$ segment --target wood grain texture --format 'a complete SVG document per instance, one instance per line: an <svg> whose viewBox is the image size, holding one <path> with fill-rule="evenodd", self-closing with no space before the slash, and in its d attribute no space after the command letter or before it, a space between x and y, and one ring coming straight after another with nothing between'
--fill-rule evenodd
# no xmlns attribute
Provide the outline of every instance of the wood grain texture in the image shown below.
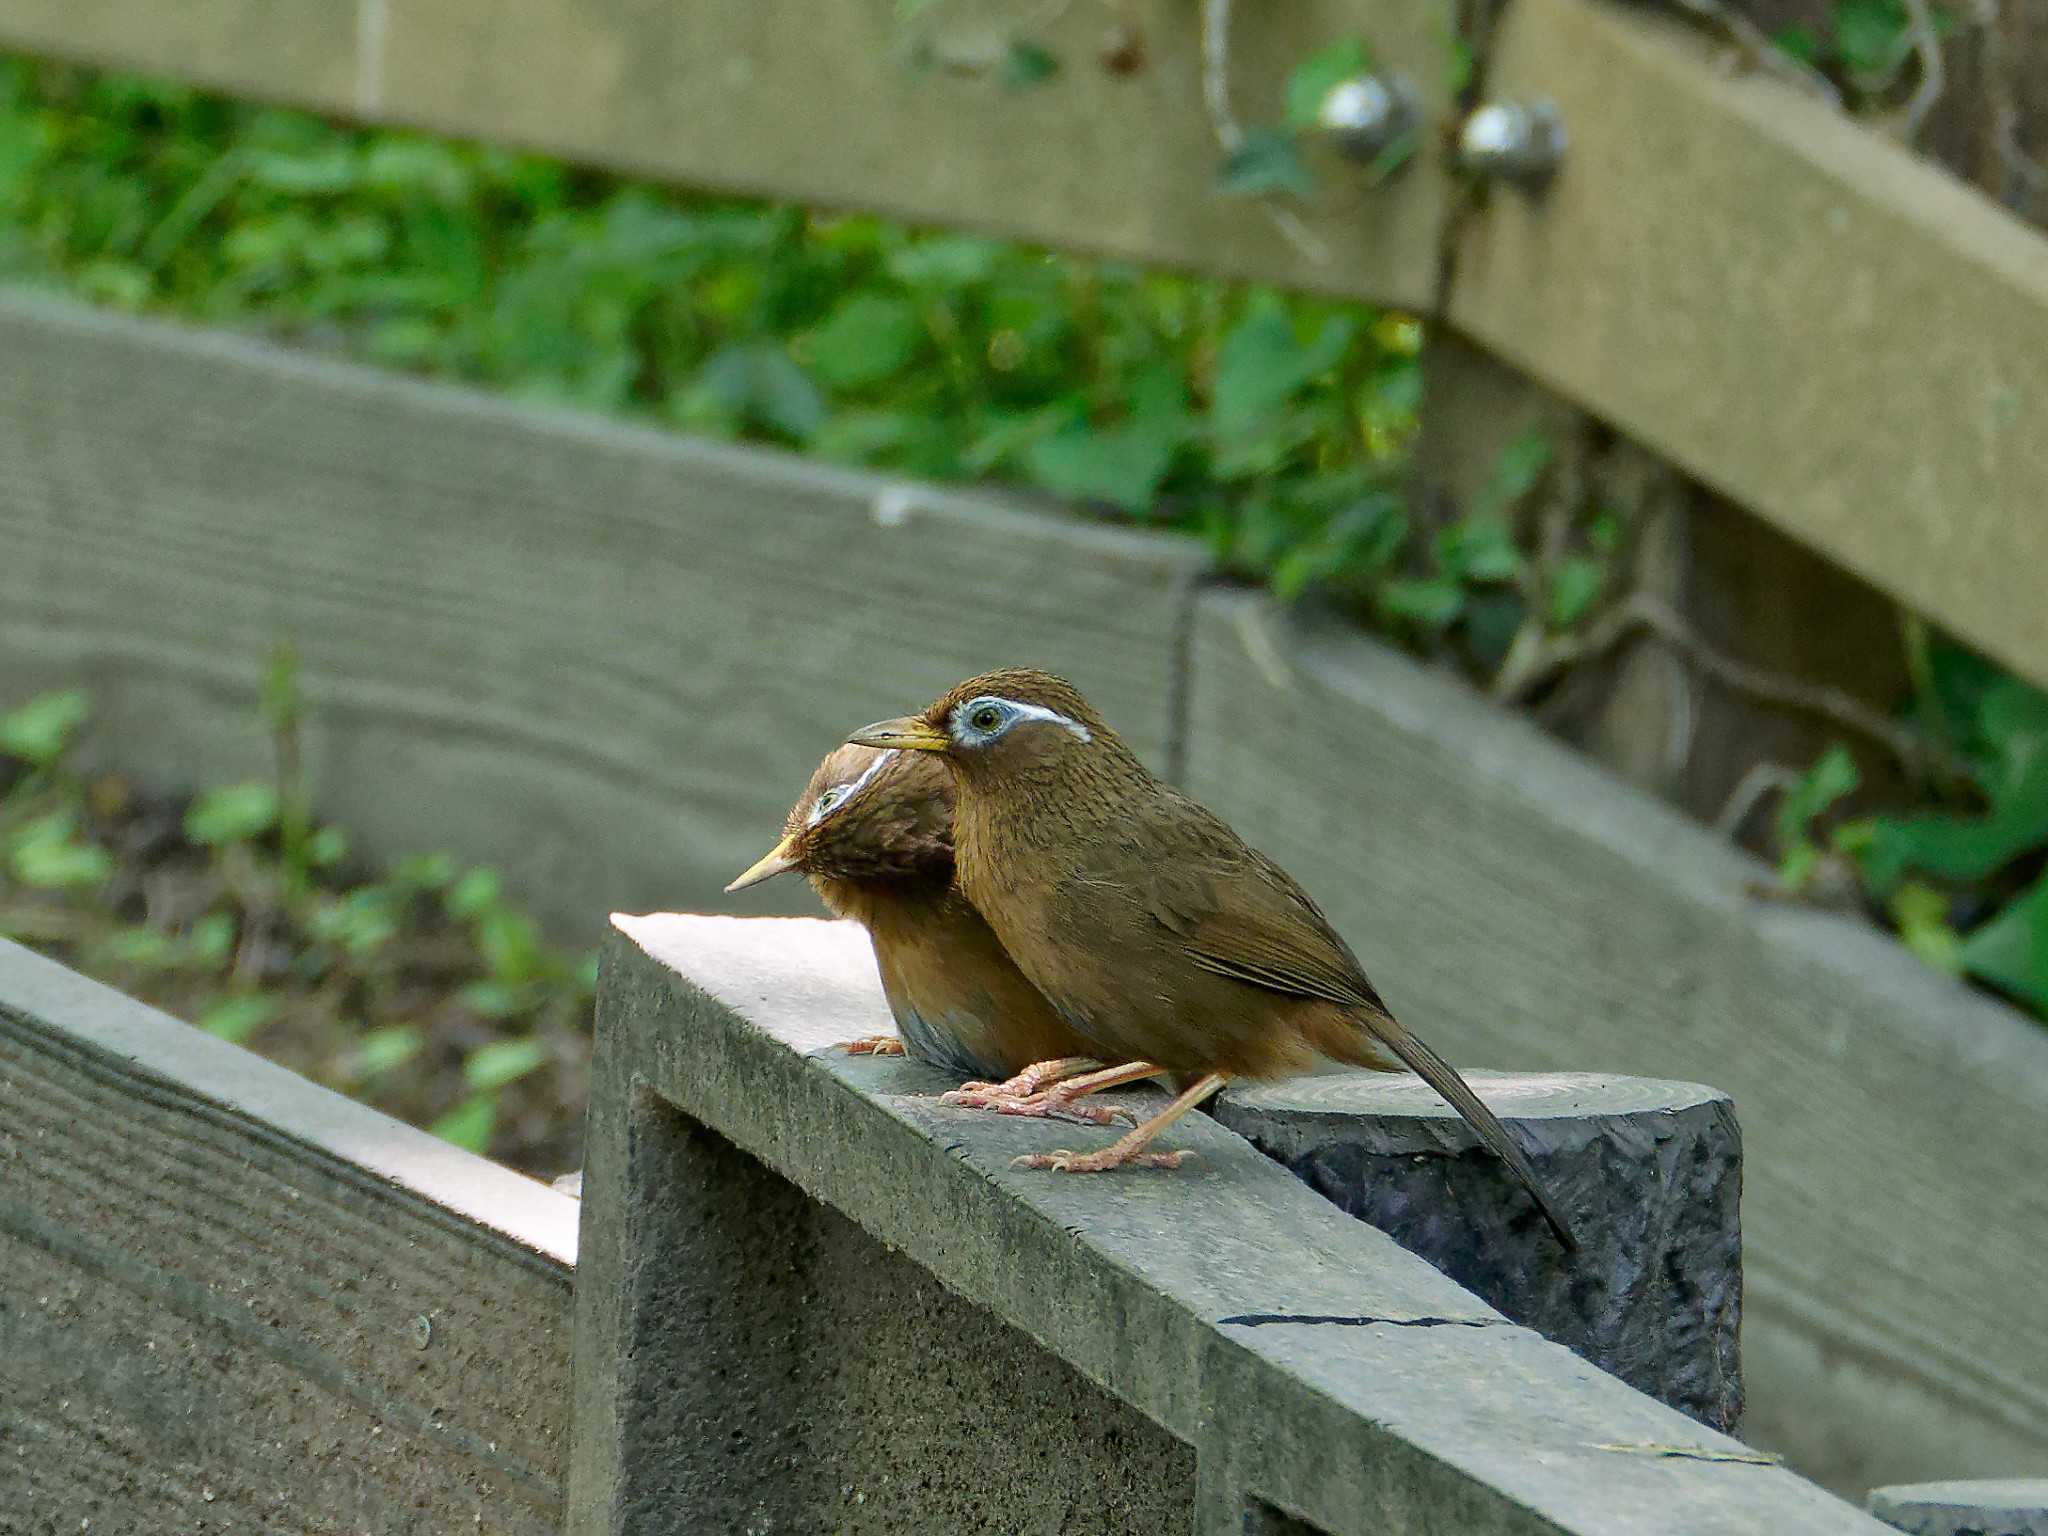
<svg viewBox="0 0 2048 1536"><path fill-rule="evenodd" d="M209 1530L553 1532L560 1525L567 1446L573 1201L335 1096L14 947L0 943L0 1374L0 1500L9 1530ZM374 1168L334 1152L352 1146L374 1151ZM461 1211L435 1196L460 1190Z"/></svg>
<svg viewBox="0 0 2048 1536"><path fill-rule="evenodd" d="M860 723L921 705L964 676L1022 660L1065 672L1103 701L1152 765L1170 771L1176 680L1200 553L1191 545L1031 514L1004 503L398 380L231 340L0 299L0 413L10 447L0 493L0 672L8 695L87 683L119 767L177 784L268 770L256 686L275 644L295 640L309 704L308 760L317 803L377 857L448 847L502 865L514 889L565 933L590 936L611 907L668 904L815 911L810 894L788 880L736 899L720 888L761 854L819 758Z"/></svg>
<svg viewBox="0 0 2048 1536"><path fill-rule="evenodd" d="M1748 1432L1830 1486L1858 1491L1889 1476L1994 1474L2038 1461L2048 1446L2048 1341L2031 1322L2039 1293L2039 1233L2048 1227L2048 1031L1924 969L1892 941L1850 922L1750 898L1760 866L1466 692L1333 624L1289 623L1252 598L1205 598L1193 641L1187 783L1322 901L1396 1011L1460 1065L1629 1072L1702 1080L1732 1094L1745 1136Z"/></svg>
<svg viewBox="0 0 2048 1536"><path fill-rule="evenodd" d="M1487 75L1490 94L1555 99L1571 134L1564 170L1540 200L1502 191L1462 228L1447 315L1458 328L1783 529L2039 681L2048 680L2048 605L2040 602L2040 573L2048 567L2048 523L2037 514L2048 449L2048 239L1941 171L1764 75L1719 69L1704 34L1629 8L1575 0L1514 0L1497 31Z"/></svg>
<svg viewBox="0 0 2048 1536"><path fill-rule="evenodd" d="M458 135L509 142L634 173L814 205L867 209L1074 249L1423 307L1433 305L1448 183L1437 135L1426 134L1402 174L1372 189L1359 169L1318 148L1319 195L1290 204L1307 237L1293 240L1253 202L1217 193L1223 156L1202 100L1200 10L1179 0L1127 0L1116 7L1048 7L1031 0L955 0L911 18L894 0L797 7L784 0L698 0L686 6L596 0L194 0L170 12L153 0L13 0L0 10L0 41L97 63L116 63ZM1234 112L1249 125L1280 121L1286 77L1300 59L1346 34L1368 36L1378 65L1404 73L1433 115L1446 109L1445 47L1454 9L1444 0L1303 0L1240 16L1228 69ZM1050 77L1024 88L1003 79L1013 44L1041 47L1058 62Z"/></svg>

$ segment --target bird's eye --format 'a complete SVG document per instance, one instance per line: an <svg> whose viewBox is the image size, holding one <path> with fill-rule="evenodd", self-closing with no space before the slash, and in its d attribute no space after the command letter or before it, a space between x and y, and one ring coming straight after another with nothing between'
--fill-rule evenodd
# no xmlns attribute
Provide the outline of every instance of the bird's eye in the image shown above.
<svg viewBox="0 0 2048 1536"><path fill-rule="evenodd" d="M970 717L970 724L976 729L983 732L993 731L1002 721L1001 711L993 705L984 705L974 711Z"/></svg>
<svg viewBox="0 0 2048 1536"><path fill-rule="evenodd" d="M822 812L831 810L839 803L842 797L842 791L834 787L821 795L816 803L816 808Z"/></svg>

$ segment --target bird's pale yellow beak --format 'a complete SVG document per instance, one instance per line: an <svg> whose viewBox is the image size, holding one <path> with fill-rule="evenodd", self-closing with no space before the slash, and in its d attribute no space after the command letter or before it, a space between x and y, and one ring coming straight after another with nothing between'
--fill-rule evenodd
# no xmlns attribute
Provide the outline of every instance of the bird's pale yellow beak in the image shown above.
<svg viewBox="0 0 2048 1536"><path fill-rule="evenodd" d="M794 834L784 837L765 855L724 888L727 894L737 892L799 867Z"/></svg>
<svg viewBox="0 0 2048 1536"><path fill-rule="evenodd" d="M877 748L888 748L935 752L945 752L951 744L947 735L930 727L920 716L905 716L873 723L851 734L847 739L851 743Z"/></svg>

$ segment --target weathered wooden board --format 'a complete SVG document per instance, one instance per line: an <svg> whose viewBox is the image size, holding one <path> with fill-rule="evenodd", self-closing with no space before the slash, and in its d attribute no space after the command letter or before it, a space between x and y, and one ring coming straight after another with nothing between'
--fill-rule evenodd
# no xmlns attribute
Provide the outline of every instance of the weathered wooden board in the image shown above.
<svg viewBox="0 0 2048 1536"><path fill-rule="evenodd" d="M827 6L736 0L653 6L637 0L369 0L321 5L321 33L360 15L358 33L328 46L332 66L355 68L353 94L337 98L325 77L301 90L297 63L312 47L294 37L231 36L253 9L250 0L188 0L177 9L187 36L153 23L153 0L97 0L75 24L64 21L63 0L32 0L23 21L0 7L0 42L183 74L377 118L520 144L623 170L828 207L858 207L1098 253L1349 293L1418 308L1433 303L1448 183L1433 135L1401 177L1370 191L1356 168L1332 163L1319 198L1296 206L1307 239L1291 238L1255 204L1216 191L1223 155L1204 104L1200 8L1183 0L1127 0L1113 8L1048 6L1033 0L953 0L915 15L895 0L846 0ZM1304 0L1242 14L1229 55L1232 108L1248 125L1280 121L1285 78L1302 57L1345 36L1366 35L1381 66L1403 72L1434 112L1445 104L1452 7L1444 0ZM1005 81L1014 44L1045 50L1057 71L1032 85ZM138 20L130 36L111 21L125 12Z"/></svg>
<svg viewBox="0 0 2048 1536"><path fill-rule="evenodd" d="M0 9L0 45L158 74L171 73L201 84L318 109L346 112L358 104L362 71L362 14L373 15L384 0L195 0L175 5L140 3L136 0L8 0Z"/></svg>
<svg viewBox="0 0 2048 1536"><path fill-rule="evenodd" d="M17 300L0 300L0 549L0 699L85 682L100 700L104 740L123 769L187 784L265 768L269 751L254 701L267 656L287 636L297 643L311 714L307 752L318 804L378 856L448 847L501 864L518 890L567 933L594 934L606 911L625 904L721 906L721 886L762 853L818 758L857 724L917 706L975 670L1025 659L1062 669L1102 696L1153 763L1168 768L1180 654L1201 555L1182 541L1130 535L757 450L730 448L418 384L247 344ZM806 891L786 880L740 901L750 909L816 910Z"/></svg>
<svg viewBox="0 0 2048 1536"><path fill-rule="evenodd" d="M2041 1235L2048 1221L2048 1030L1925 969L1893 942L1855 923L1751 897L1762 867L1474 696L1338 625L1288 621L1254 598L1205 597L1193 639L1186 783L1299 878L1347 935L1396 1010L1458 1063L1496 1068L1601 1070L1698 1079L1732 1093L1746 1142L1747 1432L1810 1475L1847 1492L1912 1477L1994 1475L2037 1464L2048 1451L2048 1336L2039 1328Z"/></svg>
<svg viewBox="0 0 2048 1536"><path fill-rule="evenodd" d="M557 1531L568 1448L570 1303L577 1203L326 1091L13 946L0 942L0 1504L8 1530L43 1531Z"/></svg>
<svg viewBox="0 0 2048 1536"><path fill-rule="evenodd" d="M2048 681L2047 523L2038 512L2048 477L2048 239L1949 176L1771 78L1719 69L1704 38L1633 8L1580 0L1515 0L1499 27L1488 78L1493 93L1556 100L1571 138L1564 170L1540 200L1500 190L1463 229L1448 316L1459 328L1764 517L2036 679Z"/></svg>

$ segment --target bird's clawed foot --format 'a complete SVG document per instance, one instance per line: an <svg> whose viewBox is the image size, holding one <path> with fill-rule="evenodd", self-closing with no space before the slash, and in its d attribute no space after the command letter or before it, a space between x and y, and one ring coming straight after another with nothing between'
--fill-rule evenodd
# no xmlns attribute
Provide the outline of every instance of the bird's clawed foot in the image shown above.
<svg viewBox="0 0 2048 1536"><path fill-rule="evenodd" d="M1064 1149L1022 1156L1012 1160L1012 1166L1042 1169L1067 1173L1089 1173L1107 1171L1121 1167L1176 1169L1195 1154L1189 1151L1153 1152L1139 1150L1121 1151L1119 1144L1084 1154Z"/></svg>
<svg viewBox="0 0 2048 1536"><path fill-rule="evenodd" d="M967 1082L961 1088L942 1095L939 1100L942 1105L982 1110L1000 1114L1061 1120L1089 1125L1136 1124L1135 1116L1127 1109L1069 1097L1055 1089L1033 1094L1021 1095L1003 1092L1006 1085Z"/></svg>
<svg viewBox="0 0 2048 1536"><path fill-rule="evenodd" d="M895 1035L869 1035L841 1042L838 1048L850 1055L901 1056L906 1052L902 1041Z"/></svg>

